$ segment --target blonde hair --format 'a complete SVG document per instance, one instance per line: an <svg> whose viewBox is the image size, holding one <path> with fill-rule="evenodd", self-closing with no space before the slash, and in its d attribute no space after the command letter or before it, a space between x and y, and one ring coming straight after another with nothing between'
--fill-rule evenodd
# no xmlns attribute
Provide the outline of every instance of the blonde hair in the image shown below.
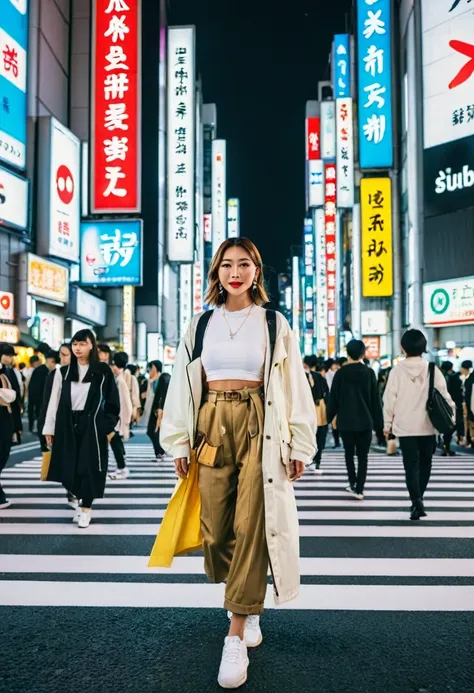
<svg viewBox="0 0 474 693"><path fill-rule="evenodd" d="M261 255L254 243L245 237L227 239L222 243L213 257L208 275L208 289L205 297L205 301L208 305L217 306L225 303L227 295L227 291L219 292L219 269L222 262L228 249L234 247L240 247L244 249L254 264L260 269L256 282L256 288L250 291L251 297L255 304L260 306L270 301L264 287L263 265Z"/></svg>

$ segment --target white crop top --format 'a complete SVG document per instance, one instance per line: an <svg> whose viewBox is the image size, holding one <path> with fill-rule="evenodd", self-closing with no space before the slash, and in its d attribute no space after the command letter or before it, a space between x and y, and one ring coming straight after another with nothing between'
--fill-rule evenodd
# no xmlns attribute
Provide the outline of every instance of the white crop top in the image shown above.
<svg viewBox="0 0 474 693"><path fill-rule="evenodd" d="M225 316L233 334L238 330L233 339L229 334L229 328L224 317L224 310L222 306L214 310L203 340L202 362L208 382L219 380L232 380L263 381L266 344L266 331L265 310L255 304L243 327L239 330L248 312L248 308L241 311L231 312L226 311Z"/></svg>

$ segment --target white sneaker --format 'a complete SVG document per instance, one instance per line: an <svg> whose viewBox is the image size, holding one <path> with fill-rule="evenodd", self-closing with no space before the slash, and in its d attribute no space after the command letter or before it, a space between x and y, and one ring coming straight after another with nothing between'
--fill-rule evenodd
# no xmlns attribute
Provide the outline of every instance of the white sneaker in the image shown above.
<svg viewBox="0 0 474 693"><path fill-rule="evenodd" d="M68 501L67 499L68 504L71 508L75 510L78 508L79 504L79 500L72 494L68 494Z"/></svg>
<svg viewBox="0 0 474 693"><path fill-rule="evenodd" d="M345 488L345 490L346 492L351 494L354 495L355 491L351 486L349 486Z"/></svg>
<svg viewBox="0 0 474 693"><path fill-rule="evenodd" d="M78 505L75 511L75 513L73 517L73 523L78 524L79 522L79 520L82 514L82 508Z"/></svg>
<svg viewBox="0 0 474 693"><path fill-rule="evenodd" d="M78 523L78 527L81 528L88 528L90 524L92 515L92 513L90 509L87 511L82 511L81 509L81 514Z"/></svg>
<svg viewBox="0 0 474 693"><path fill-rule="evenodd" d="M323 473L323 470L320 468L315 468L315 474L320 475L324 474Z"/></svg>
<svg viewBox="0 0 474 693"><path fill-rule="evenodd" d="M360 501L364 500L364 495L361 493L354 493L354 498Z"/></svg>
<svg viewBox="0 0 474 693"><path fill-rule="evenodd" d="M260 615L249 615L246 620L244 635L244 640L247 648L253 648L257 647L261 644L263 637L260 626ZM230 621L232 618L232 612L228 611L228 617Z"/></svg>
<svg viewBox="0 0 474 693"><path fill-rule="evenodd" d="M116 480L127 479L129 476L129 471L128 467L126 467L122 469L118 469L114 472L108 475L111 480Z"/></svg>
<svg viewBox="0 0 474 693"><path fill-rule="evenodd" d="M237 636L227 637L225 640L218 676L218 683L222 688L231 689L237 688L243 685L247 679L247 672L249 661L247 654L247 648L244 641Z"/></svg>

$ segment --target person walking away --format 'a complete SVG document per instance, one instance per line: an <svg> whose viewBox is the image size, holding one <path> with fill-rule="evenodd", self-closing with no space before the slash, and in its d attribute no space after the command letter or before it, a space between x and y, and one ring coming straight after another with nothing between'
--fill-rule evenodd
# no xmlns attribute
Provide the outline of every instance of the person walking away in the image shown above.
<svg viewBox="0 0 474 693"><path fill-rule="evenodd" d="M46 413L54 381L54 375L57 367L60 362L59 353L52 350L46 355L46 361L45 366L40 366L35 370L35 373L40 371L43 367L47 368L46 377L43 384L43 390L41 394L41 402L39 409L37 420L37 432L42 452L46 452L48 448L45 437L42 433L45 421Z"/></svg>
<svg viewBox="0 0 474 693"><path fill-rule="evenodd" d="M212 583L225 582L225 607L231 615L229 632L225 639L218 680L222 688L236 688L246 682L248 663L247 647L258 646L262 640L259 617L263 612L269 562L277 602L282 603L295 598L299 591L299 531L295 497L292 484L312 461L315 453L316 418L310 389L303 370L297 341L285 318L274 311L265 311L261 306L269 300L264 288L261 256L253 243L245 238L231 238L222 243L212 261L208 278L209 289L205 300L214 310L194 317L178 349L161 423L161 445L173 456L178 477L187 477L191 448L196 449L201 507L201 520L206 572Z"/></svg>
<svg viewBox="0 0 474 693"><path fill-rule="evenodd" d="M368 456L372 439L372 431L383 428L383 418L382 407L374 371L362 362L366 349L364 341L353 339L348 342L346 349L349 358L345 366L336 373L329 397L328 412L329 421L337 416L338 426L343 442L349 485L346 490L354 495L357 500L363 500L368 466ZM356 473L354 461L354 452L357 452L358 464Z"/></svg>
<svg viewBox="0 0 474 693"><path fill-rule="evenodd" d="M448 391L456 407L456 429L458 437L458 442L463 439L464 433L462 402L462 384L458 374L454 373L453 363L450 361L446 361L441 364L440 369L446 381ZM456 454L451 448L453 431L443 434L443 449L442 456L455 456Z"/></svg>
<svg viewBox="0 0 474 693"><path fill-rule="evenodd" d="M160 430L164 407L166 400L171 375L162 371L159 377L152 408L152 413L150 417L150 427L155 417L156 419L154 437L155 450L158 451L157 459L162 460L165 456L165 452L160 443Z"/></svg>
<svg viewBox="0 0 474 693"><path fill-rule="evenodd" d="M310 469L314 469L316 474L322 474L321 465L322 455L325 448L328 430L327 407L329 392L329 388L325 378L318 369L322 369L323 365L319 363L316 355L307 357L307 364L310 370L308 376L316 412L317 427L316 438L316 446L317 450L314 459L314 468L312 464Z"/></svg>
<svg viewBox="0 0 474 693"><path fill-rule="evenodd" d="M137 366L133 364L128 364L124 374L129 380L129 387L132 404L132 415L131 424L133 425L137 423L140 415L141 404L140 395L140 387L136 376L137 370ZM131 376L127 376L129 372ZM131 436L133 435L131 431Z"/></svg>
<svg viewBox="0 0 474 693"><path fill-rule="evenodd" d="M464 382L464 391L467 425L467 442L470 447L474 449L474 372L471 372L466 378ZM472 361L467 361L465 365L470 364L469 370L472 370Z"/></svg>
<svg viewBox="0 0 474 693"><path fill-rule="evenodd" d="M113 373L109 366L99 361L95 335L90 329L84 329L77 332L71 340L72 350L70 366L64 366L56 371L43 432L52 451L47 480L62 483L68 491L81 501L81 506L77 508L73 520L81 528L87 528L91 522L93 500L104 496L108 459L108 442L113 436L119 418L120 406L119 396Z"/></svg>
<svg viewBox="0 0 474 693"><path fill-rule="evenodd" d="M6 373L6 366L2 364L0 367L0 476L7 463L10 455L12 443L14 425L13 424L12 406L18 395L17 391L12 387ZM11 503L7 498L0 481L0 511L9 508Z"/></svg>
<svg viewBox="0 0 474 693"><path fill-rule="evenodd" d="M399 438L406 478L406 483L411 501L410 519L416 521L425 516L424 495L429 482L436 439L436 432L430 420L427 410L427 404L429 392L429 363L422 357L427 351L427 339L420 330L410 329L404 333L401 342L402 353L406 358L391 370L384 395L384 431L387 438L392 434ZM434 378L434 386L452 408L454 421L455 405L448 391L445 379L439 369L435 367Z"/></svg>
<svg viewBox="0 0 474 693"><path fill-rule="evenodd" d="M163 367L161 360L151 362L149 370L150 377L149 381L150 385L147 400L146 408L149 412L147 428L147 434L153 444L155 457L158 461L164 458L165 452L160 443L160 437L159 430L163 408L170 376L162 373ZM160 388L160 381L163 383ZM165 377L162 382L163 374Z"/></svg>
<svg viewBox="0 0 474 693"><path fill-rule="evenodd" d="M115 429L115 433L110 442L111 447L117 464L117 470L109 475L110 479L115 480L127 479L129 475L129 471L126 465L124 441L128 441L130 437L130 425L133 407L129 387L125 381L124 374L128 360L128 355L124 352L116 352L113 357L113 361L112 370L114 374L120 401L120 412L119 421Z"/></svg>
<svg viewBox="0 0 474 693"><path fill-rule="evenodd" d="M40 436L41 432L36 426L40 416L44 390L47 377L50 370L46 364L42 364L38 355L33 362L33 358L30 360L33 370L30 380L28 390L28 411L29 431L32 433L37 431Z"/></svg>
<svg viewBox="0 0 474 693"><path fill-rule="evenodd" d="M14 390L16 394L10 405L12 417L13 429L12 439L13 444L20 445L23 431L21 400L21 395L18 380L13 369L15 354L14 348L8 344L4 344L0 346L0 364L3 368L3 373L10 384L10 388Z"/></svg>

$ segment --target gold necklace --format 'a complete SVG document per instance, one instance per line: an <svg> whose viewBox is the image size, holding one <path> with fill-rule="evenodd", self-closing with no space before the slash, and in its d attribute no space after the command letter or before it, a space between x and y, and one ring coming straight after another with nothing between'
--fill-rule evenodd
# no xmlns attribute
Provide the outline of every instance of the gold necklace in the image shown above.
<svg viewBox="0 0 474 693"><path fill-rule="evenodd" d="M227 319L226 312L226 308L224 303L223 310L224 318L228 328L229 332L229 336L231 339L235 339L234 338L242 328L245 323L250 315L253 309L255 304L253 302L249 307L249 309L243 321L239 327L235 332L232 332L231 328Z"/></svg>

